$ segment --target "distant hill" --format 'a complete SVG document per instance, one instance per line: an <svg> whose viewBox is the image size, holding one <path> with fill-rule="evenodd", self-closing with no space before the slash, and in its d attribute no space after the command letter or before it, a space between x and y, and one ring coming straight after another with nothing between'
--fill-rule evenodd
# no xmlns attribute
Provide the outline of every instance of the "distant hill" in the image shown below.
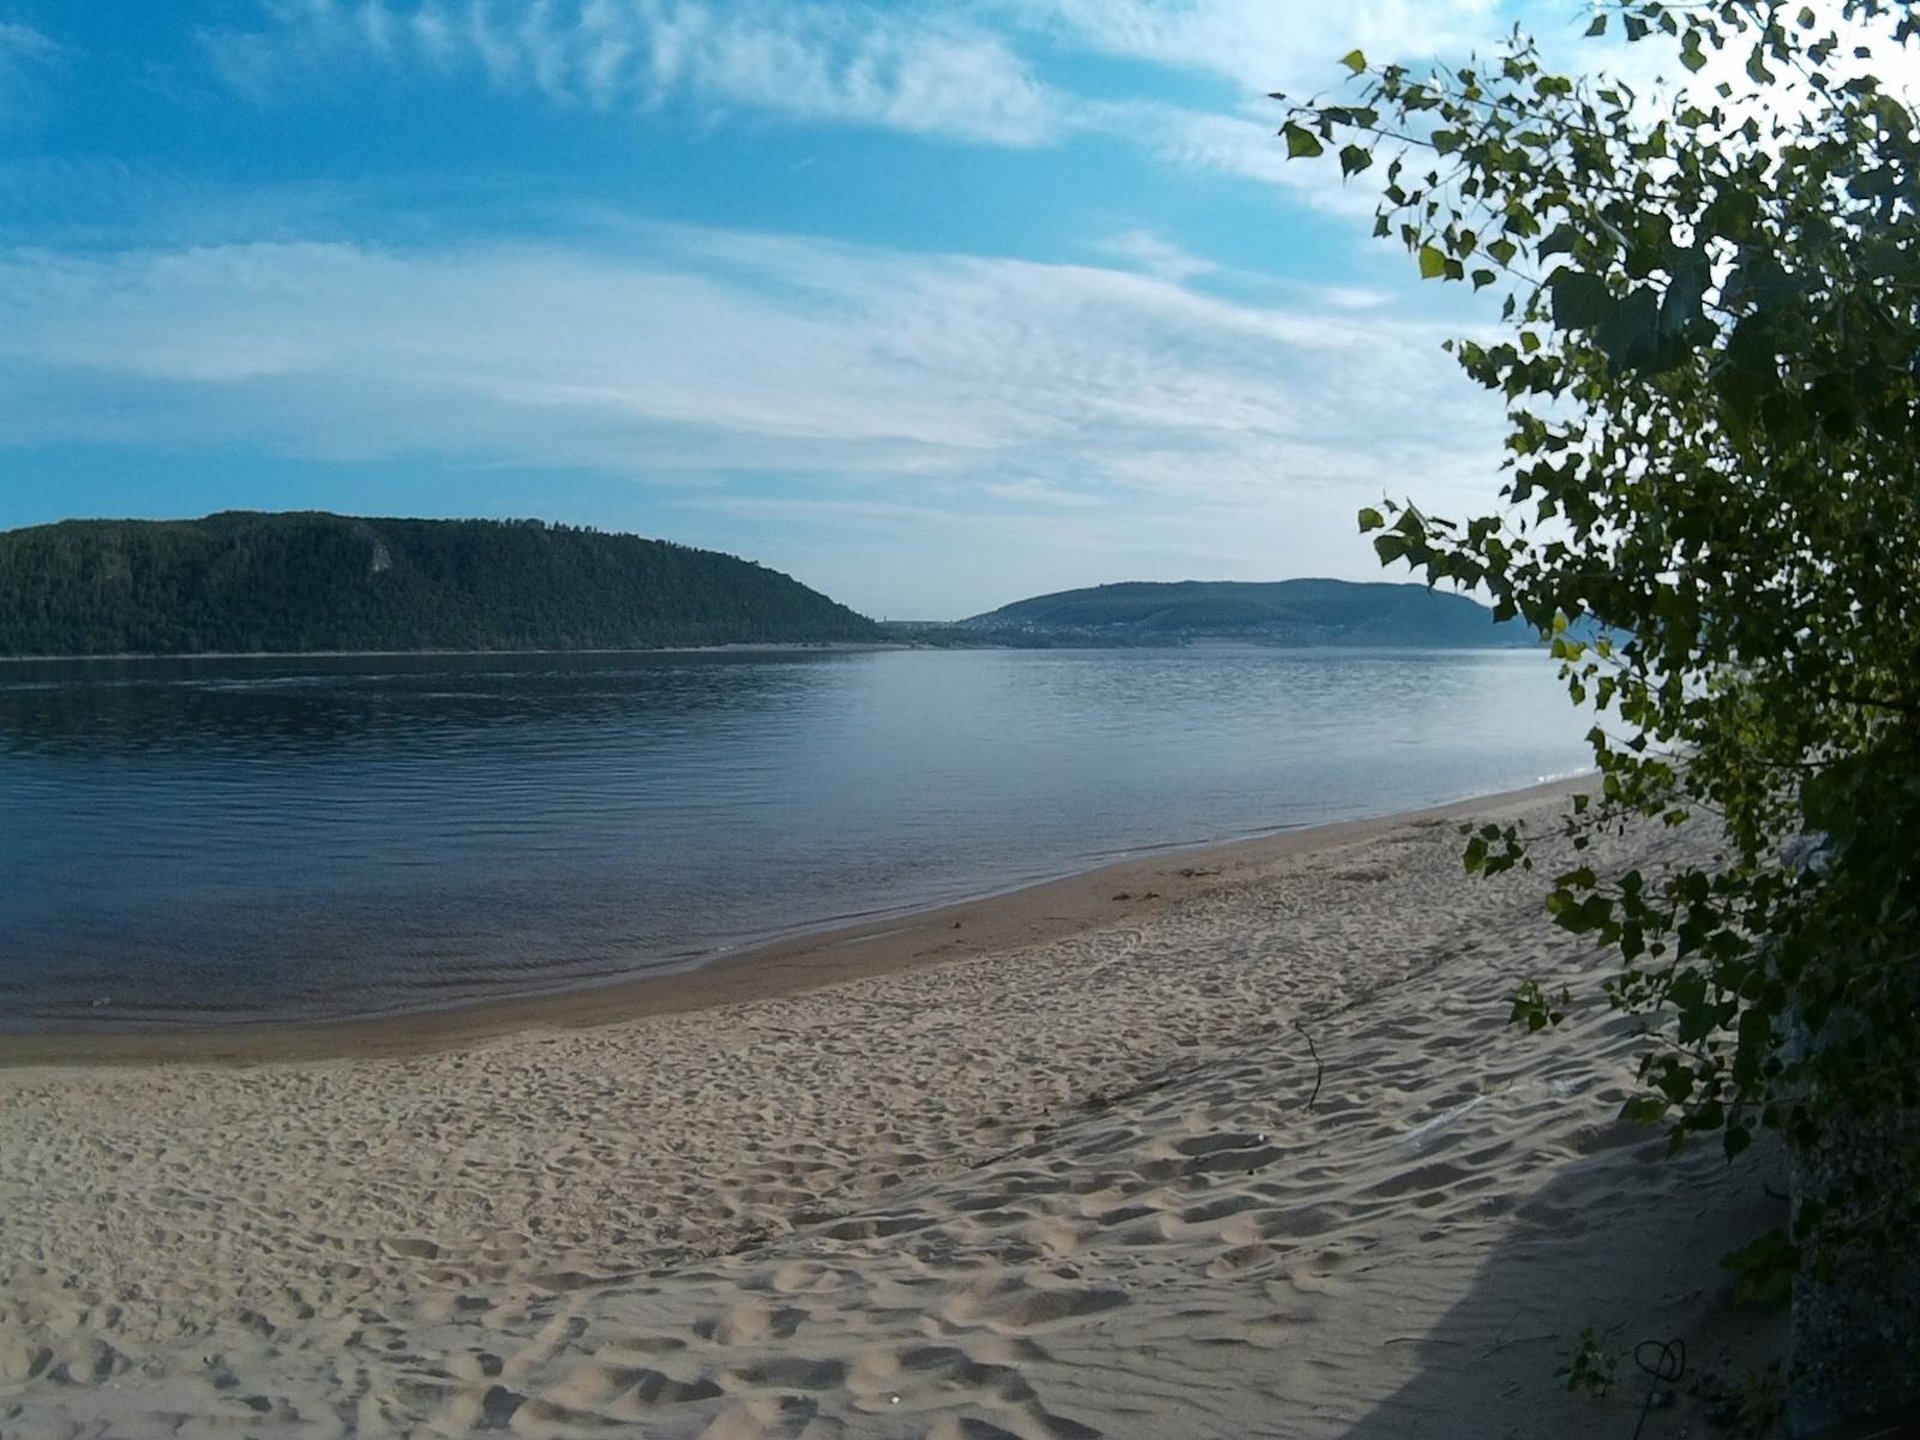
<svg viewBox="0 0 1920 1440"><path fill-rule="evenodd" d="M960 631L1045 644L1175 645L1199 641L1231 640L1285 646L1345 646L1441 648L1524 647L1539 644L1534 631L1519 623L1496 624L1489 609L1467 597L1429 590L1420 584L1359 583L1325 579L1297 579L1272 582L1125 582L1025 599L955 624Z"/></svg>
<svg viewBox="0 0 1920 1440"><path fill-rule="evenodd" d="M654 540L528 521L364 519L321 513L228 512L193 521L75 521L0 533L0 655L37 655L355 650L638 648L730 643L873 641L880 636L873 622L778 572L729 556Z"/></svg>

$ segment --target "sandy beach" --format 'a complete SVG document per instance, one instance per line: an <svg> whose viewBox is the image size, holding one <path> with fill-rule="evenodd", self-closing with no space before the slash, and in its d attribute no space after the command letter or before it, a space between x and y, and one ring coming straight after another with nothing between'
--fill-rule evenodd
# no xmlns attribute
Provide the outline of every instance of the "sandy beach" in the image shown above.
<svg viewBox="0 0 1920 1440"><path fill-rule="evenodd" d="M698 973L537 1002L368 1025L161 1039L7 1042L0 1071L0 1436L557 1435L873 1437L1628 1436L1647 1391L1629 1356L1638 1340L1684 1338L1691 1372L1734 1382L1783 1351L1782 1317L1732 1310L1719 1255L1779 1221L1783 1166L1766 1154L1729 1170L1708 1147L1667 1162L1662 1135L1615 1120L1637 1056L1635 1026L1596 998L1605 959L1546 923L1539 874L1469 882L1459 864L1461 818L1519 818L1550 836L1572 786L1560 785L1435 811L1144 859L1031 891L790 944ZM1573 986L1576 1004L1560 1032L1531 1038L1503 1026L1511 989L1526 976ZM1554 1374L1590 1326L1620 1363L1606 1398L1567 1393ZM1683 1383L1643 1436L1706 1435L1705 1400ZM1604 842L1649 864L1701 838L1680 831Z"/></svg>

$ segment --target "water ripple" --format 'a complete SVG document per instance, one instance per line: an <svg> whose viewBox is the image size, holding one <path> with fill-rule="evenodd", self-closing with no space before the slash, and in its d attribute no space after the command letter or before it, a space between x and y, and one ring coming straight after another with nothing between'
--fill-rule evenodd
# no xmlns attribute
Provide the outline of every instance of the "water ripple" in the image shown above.
<svg viewBox="0 0 1920 1440"><path fill-rule="evenodd" d="M368 1014L580 983L672 964L778 931L980 892L1137 850L1435 802L1580 767L1587 720L1569 710L1548 663L1535 655L1221 650L805 653L769 655L450 657L5 665L0 677L0 1029L167 1025L192 1020Z"/></svg>

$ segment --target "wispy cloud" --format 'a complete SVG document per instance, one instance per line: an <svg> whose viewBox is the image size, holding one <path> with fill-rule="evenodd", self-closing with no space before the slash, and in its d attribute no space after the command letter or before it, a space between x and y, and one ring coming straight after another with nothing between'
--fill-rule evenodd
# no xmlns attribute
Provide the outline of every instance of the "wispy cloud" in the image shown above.
<svg viewBox="0 0 1920 1440"><path fill-rule="evenodd" d="M40 71L60 54L60 47L51 37L33 27L19 23L0 22L0 123L17 114L25 105Z"/></svg>
<svg viewBox="0 0 1920 1440"><path fill-rule="evenodd" d="M868 606L894 595L985 589L975 609L1019 593L1016 570L1065 585L1118 577L1372 571L1351 514L1412 475L1437 507L1489 500L1499 459L1500 405L1458 378L1438 349L1447 327L1365 291L1367 270L1316 254L1313 287L1283 279L1300 204L1365 213L1373 193L1324 164L1287 166L1268 89L1324 87L1353 43L1406 58L1497 32L1498 15L1477 0L1360 0L1350 9L1218 0L213 0L168 64L211 65L230 90L268 108L290 95L331 100L275 114L316 149L360 88L387 118L485 105L499 95L658 130L662 146L712 125L863 127L997 148L957 166L950 202L1007 205L964 243L1058 257L1093 238L1094 265L895 250L858 240L882 233L926 246L937 229L835 201L847 188L794 184L780 223L848 237L844 242L655 223L609 207L649 203L647 186L603 186L597 156L525 184L467 153L439 168L425 146L405 172L351 166L351 131L319 167L225 173L220 145L152 174L65 150L0 167L20 204L0 228L0 448L115 443L129 456L218 454L320 475L431 471L445 510L469 472L533 511L562 474L586 508L614 515L713 519L666 532L779 560L782 546L813 545L820 579L860 573L840 551L865 546ZM1275 195L1272 265L1249 270L1245 208L1208 206L1253 185L1141 184L1140 154L1168 168L1256 182ZM719 143L674 214L750 215ZM845 179L876 153L899 175L906 146L846 145L821 132L792 147L834 155ZM55 52L0 25L0 93ZM183 104L244 110L198 75ZM1055 206L1039 184L1085 162Z"/></svg>
<svg viewBox="0 0 1920 1440"><path fill-rule="evenodd" d="M1336 165L1291 163L1275 135L1282 118L1280 107L1249 104L1239 113L1200 110L1153 101L1104 102L1082 108L1083 121L1091 127L1127 137L1172 168L1224 175L1268 184L1315 208L1356 217L1371 214L1376 196L1372 188L1348 184Z"/></svg>
<svg viewBox="0 0 1920 1440"><path fill-rule="evenodd" d="M541 94L556 104L617 113L685 102L712 117L741 112L811 123L850 124L1009 147L1044 146L1087 131L1122 137L1173 167L1224 174L1277 186L1318 208L1358 214L1366 207L1329 166L1287 166L1273 136L1282 115L1266 92L1322 93L1340 82L1339 56L1355 46L1403 61L1462 54L1497 42L1508 20L1500 0L1360 0L1348 6L1277 5L1265 0L950 0L886 6L849 0L257 0L258 22L206 31L201 38L215 70L236 90L264 102L291 87L344 81L370 67L449 78L478 76L497 89ZM1168 103L1147 86L1139 97L1120 101L1077 92L1076 57L1118 57L1223 82L1218 108Z"/></svg>
<svg viewBox="0 0 1920 1440"><path fill-rule="evenodd" d="M697 0L263 0L260 25L209 30L201 38L211 61L228 83L257 100L271 98L280 88L371 65L445 75L476 74L500 89L534 91L559 104L610 112L683 101L710 111L745 109L807 122L862 125L1011 146L1035 145L1055 135L1061 122L1057 98L1000 39L967 23L962 12L905 14L848 3L703 3Z"/></svg>
<svg viewBox="0 0 1920 1440"><path fill-rule="evenodd" d="M1338 58L1356 45L1387 58L1409 61L1435 55L1460 53L1499 36L1500 0L1362 0L1344 5L1277 4L1270 0L1000 0L994 7L1018 25L1046 30L1080 48L1223 78L1249 98L1277 89L1321 91L1339 76Z"/></svg>
<svg viewBox="0 0 1920 1440"><path fill-rule="evenodd" d="M1149 228L1136 227L1110 237L1099 247L1106 253L1158 277L1177 283L1219 270L1216 263L1194 255Z"/></svg>
<svg viewBox="0 0 1920 1440"><path fill-rule="evenodd" d="M1399 316L1303 300L1285 307L1228 301L1141 273L964 256L929 256L739 232L655 228L647 250L611 257L554 248L494 247L411 254L349 245L244 245L85 258L17 250L0 261L0 429L14 442L111 439L161 443L247 442L277 453L350 460L426 454L489 463L584 466L681 483L777 471L844 498L845 487L884 484L897 502L939 487L977 503L1060 510L1090 499L1287 508L1316 488L1363 500L1411 469L1482 488L1496 458L1497 413L1436 358L1440 329Z"/></svg>

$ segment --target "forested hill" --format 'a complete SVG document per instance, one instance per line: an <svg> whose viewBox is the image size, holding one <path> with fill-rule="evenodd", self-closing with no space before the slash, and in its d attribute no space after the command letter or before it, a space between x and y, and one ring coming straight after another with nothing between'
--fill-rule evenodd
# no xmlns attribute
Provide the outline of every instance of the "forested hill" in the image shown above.
<svg viewBox="0 0 1920 1440"><path fill-rule="evenodd" d="M1520 623L1496 624L1488 607L1462 596L1431 591L1419 584L1359 583L1325 579L1298 579L1273 582L1127 582L1034 597L958 623L963 628L990 634L1023 635L1035 640L1098 644L1179 644L1197 640L1237 640L1288 646L1396 646L1438 648L1519 647L1538 643L1535 633Z"/></svg>
<svg viewBox="0 0 1920 1440"><path fill-rule="evenodd" d="M643 538L523 521L363 519L320 513L275 514L228 512L193 521L75 521L0 533L0 654L34 655L354 650L635 648L728 643L867 641L878 637L874 623L776 571L721 554Z"/></svg>

